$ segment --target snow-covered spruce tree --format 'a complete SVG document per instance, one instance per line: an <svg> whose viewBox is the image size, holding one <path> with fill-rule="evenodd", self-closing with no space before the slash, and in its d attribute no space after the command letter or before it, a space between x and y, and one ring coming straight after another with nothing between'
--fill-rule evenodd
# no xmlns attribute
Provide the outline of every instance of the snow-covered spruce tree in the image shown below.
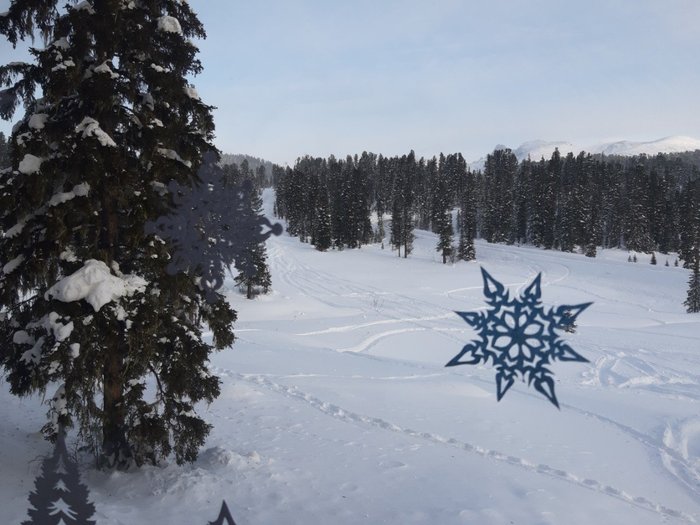
<svg viewBox="0 0 700 525"><path fill-rule="evenodd" d="M476 256L474 242L474 238L476 234L476 185L474 175L470 172L465 172L460 176L461 186L459 193L460 208L459 221L459 239L457 251L457 256L459 260L467 261L474 260Z"/></svg>
<svg viewBox="0 0 700 525"><path fill-rule="evenodd" d="M65 391L65 406L51 408L52 419L43 429L48 438L55 435L58 424L77 426L81 440L97 455L103 468L125 468L134 463L153 462L174 452L177 463L194 460L211 427L192 411L197 401L210 402L219 395L219 380L206 370L210 352L232 344L235 313L219 293L207 303L205 287L193 272L168 275L169 246L157 236L145 234L144 225L169 212L173 201L166 187L171 182L192 186L203 155L214 150L211 107L203 103L185 78L202 70L191 37L205 37L204 29L186 1L174 1L89 0L63 7L55 0L14 0L0 21L0 32L13 44L41 33L46 46L32 49L33 63L12 63L0 69L0 116L8 120L22 100L27 114L12 132L12 168L0 174L0 357L13 394L24 396L58 383ZM201 321L208 323L213 333L213 346L202 341ZM146 390L149 379L155 393Z"/></svg>
<svg viewBox="0 0 700 525"><path fill-rule="evenodd" d="M264 242L260 242L252 235L250 240L243 245L241 255L236 262L236 266L239 270L239 274L235 279L236 284L245 292L247 300L262 292L267 294L271 286L271 277L267 261L266 246ZM247 193L249 201L248 212L258 216L262 214L262 201L259 190L251 180L247 180L250 188ZM253 222L254 227L259 227L257 223Z"/></svg>
<svg viewBox="0 0 700 525"><path fill-rule="evenodd" d="M325 178L323 178L319 189L318 204L316 208L316 231L315 248L320 251L325 251L331 248L332 244L332 221L330 209L330 199Z"/></svg>
<svg viewBox="0 0 700 525"><path fill-rule="evenodd" d="M694 259L694 264L691 276L689 282L687 297L684 303L688 313L696 313L700 312L700 244L696 244L694 251L695 256Z"/></svg>

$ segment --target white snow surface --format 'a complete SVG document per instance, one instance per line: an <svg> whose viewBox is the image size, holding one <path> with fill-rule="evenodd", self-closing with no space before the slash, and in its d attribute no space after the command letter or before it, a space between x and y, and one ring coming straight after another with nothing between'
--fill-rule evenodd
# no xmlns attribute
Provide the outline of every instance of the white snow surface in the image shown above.
<svg viewBox="0 0 700 525"><path fill-rule="evenodd" d="M129 297L135 293L144 291L147 283L143 278L135 275L123 275L119 276L113 275L108 266L102 261L91 259L85 262L83 267L74 273L60 280L46 292L46 298L52 297L63 302L70 302L84 300L90 304L95 311L99 311L105 304L118 300L122 297Z"/></svg>
<svg viewBox="0 0 700 525"><path fill-rule="evenodd" d="M657 253L660 265L649 265L650 255L638 254L639 263L627 263L627 252L603 249L595 260L576 254L476 242L478 262L441 265L434 234L418 230L415 251L407 260L377 245L323 254L285 234L267 242L273 293L248 302L227 282L226 293L238 314L235 346L212 356L211 372L221 378L221 396L211 405L196 409L214 428L195 464L179 467L174 463L127 473L96 472L90 458L84 458L82 479L89 487L100 525L164 523L186 525L215 521L224 498L239 525L319 524L542 525L630 524L643 525L698 523L700 516L700 315L687 315L682 307L689 271L664 264L666 256ZM524 383L515 384L500 403L496 401L495 372L491 366L443 367L476 333L453 312L484 309L480 264L517 294L541 271L545 306L594 302L579 318L577 333L562 336L591 363L557 363L553 368L561 411ZM7 524L26 520L27 499L42 463L35 458L52 450L39 433L47 412L39 397L15 399L5 384L0 391L0 506ZM263 197L268 213L273 203L268 190Z"/></svg>

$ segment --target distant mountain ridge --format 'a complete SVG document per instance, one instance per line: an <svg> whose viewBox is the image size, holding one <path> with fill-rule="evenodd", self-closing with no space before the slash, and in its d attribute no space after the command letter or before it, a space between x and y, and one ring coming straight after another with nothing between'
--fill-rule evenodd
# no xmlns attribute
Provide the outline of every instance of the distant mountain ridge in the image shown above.
<svg viewBox="0 0 700 525"><path fill-rule="evenodd" d="M516 148L512 150L519 161L529 158L535 162L543 158L548 159L557 148L563 156L570 152L577 154L583 151L593 154L631 156L644 154L649 155L655 155L659 153L677 153L700 150L700 139L684 136L671 136L648 142L620 141L603 143L587 146L583 146L564 141L554 141L534 140L525 142ZM472 170L483 170L486 158L482 158L469 164ZM498 145L496 149L505 147Z"/></svg>
<svg viewBox="0 0 700 525"><path fill-rule="evenodd" d="M231 154L225 153L221 155L221 165L236 164L240 166L243 161L247 161L249 168L254 172L260 165L265 166L266 175L269 177L272 171L272 162L264 159L245 154Z"/></svg>

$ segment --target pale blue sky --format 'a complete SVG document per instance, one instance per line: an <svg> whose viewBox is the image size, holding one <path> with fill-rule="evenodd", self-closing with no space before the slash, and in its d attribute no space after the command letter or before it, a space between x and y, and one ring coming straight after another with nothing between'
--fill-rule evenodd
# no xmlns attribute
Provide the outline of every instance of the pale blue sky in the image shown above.
<svg viewBox="0 0 700 525"><path fill-rule="evenodd" d="M204 101L216 106L217 146L225 152L247 153L290 165L298 155L343 155L367 150L395 155L413 149L421 155L461 151L469 161L480 157L499 143L514 147L529 139L565 140L584 145L607 140L653 140L669 135L689 135L700 139L700 29L700 2L696 0L504 0L478 1L358 0L354 1L302 0L189 0L208 31L208 39L199 43L204 70L195 83ZM11 53L2 45L3 60ZM9 2L0 0L0 10Z"/></svg>

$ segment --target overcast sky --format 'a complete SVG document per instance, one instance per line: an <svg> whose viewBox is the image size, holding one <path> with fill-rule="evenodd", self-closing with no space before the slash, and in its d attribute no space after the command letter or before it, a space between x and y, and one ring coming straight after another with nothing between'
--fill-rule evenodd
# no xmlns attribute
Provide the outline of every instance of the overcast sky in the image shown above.
<svg viewBox="0 0 700 525"><path fill-rule="evenodd" d="M365 150L395 155L413 149L420 155L461 151L469 161L481 157L499 143L514 147L530 139L563 140L585 145L608 140L652 140L673 134L700 137L700 29L700 0L437 0L429 1L409 0L189 0L207 29L208 39L199 42L204 71L195 81L203 101L216 106L217 146L225 152L250 154L290 165L299 155L358 154ZM7 45L0 46L3 62L13 58ZM0 12L10 1L0 0ZM9 124L0 124L0 130L9 131Z"/></svg>

